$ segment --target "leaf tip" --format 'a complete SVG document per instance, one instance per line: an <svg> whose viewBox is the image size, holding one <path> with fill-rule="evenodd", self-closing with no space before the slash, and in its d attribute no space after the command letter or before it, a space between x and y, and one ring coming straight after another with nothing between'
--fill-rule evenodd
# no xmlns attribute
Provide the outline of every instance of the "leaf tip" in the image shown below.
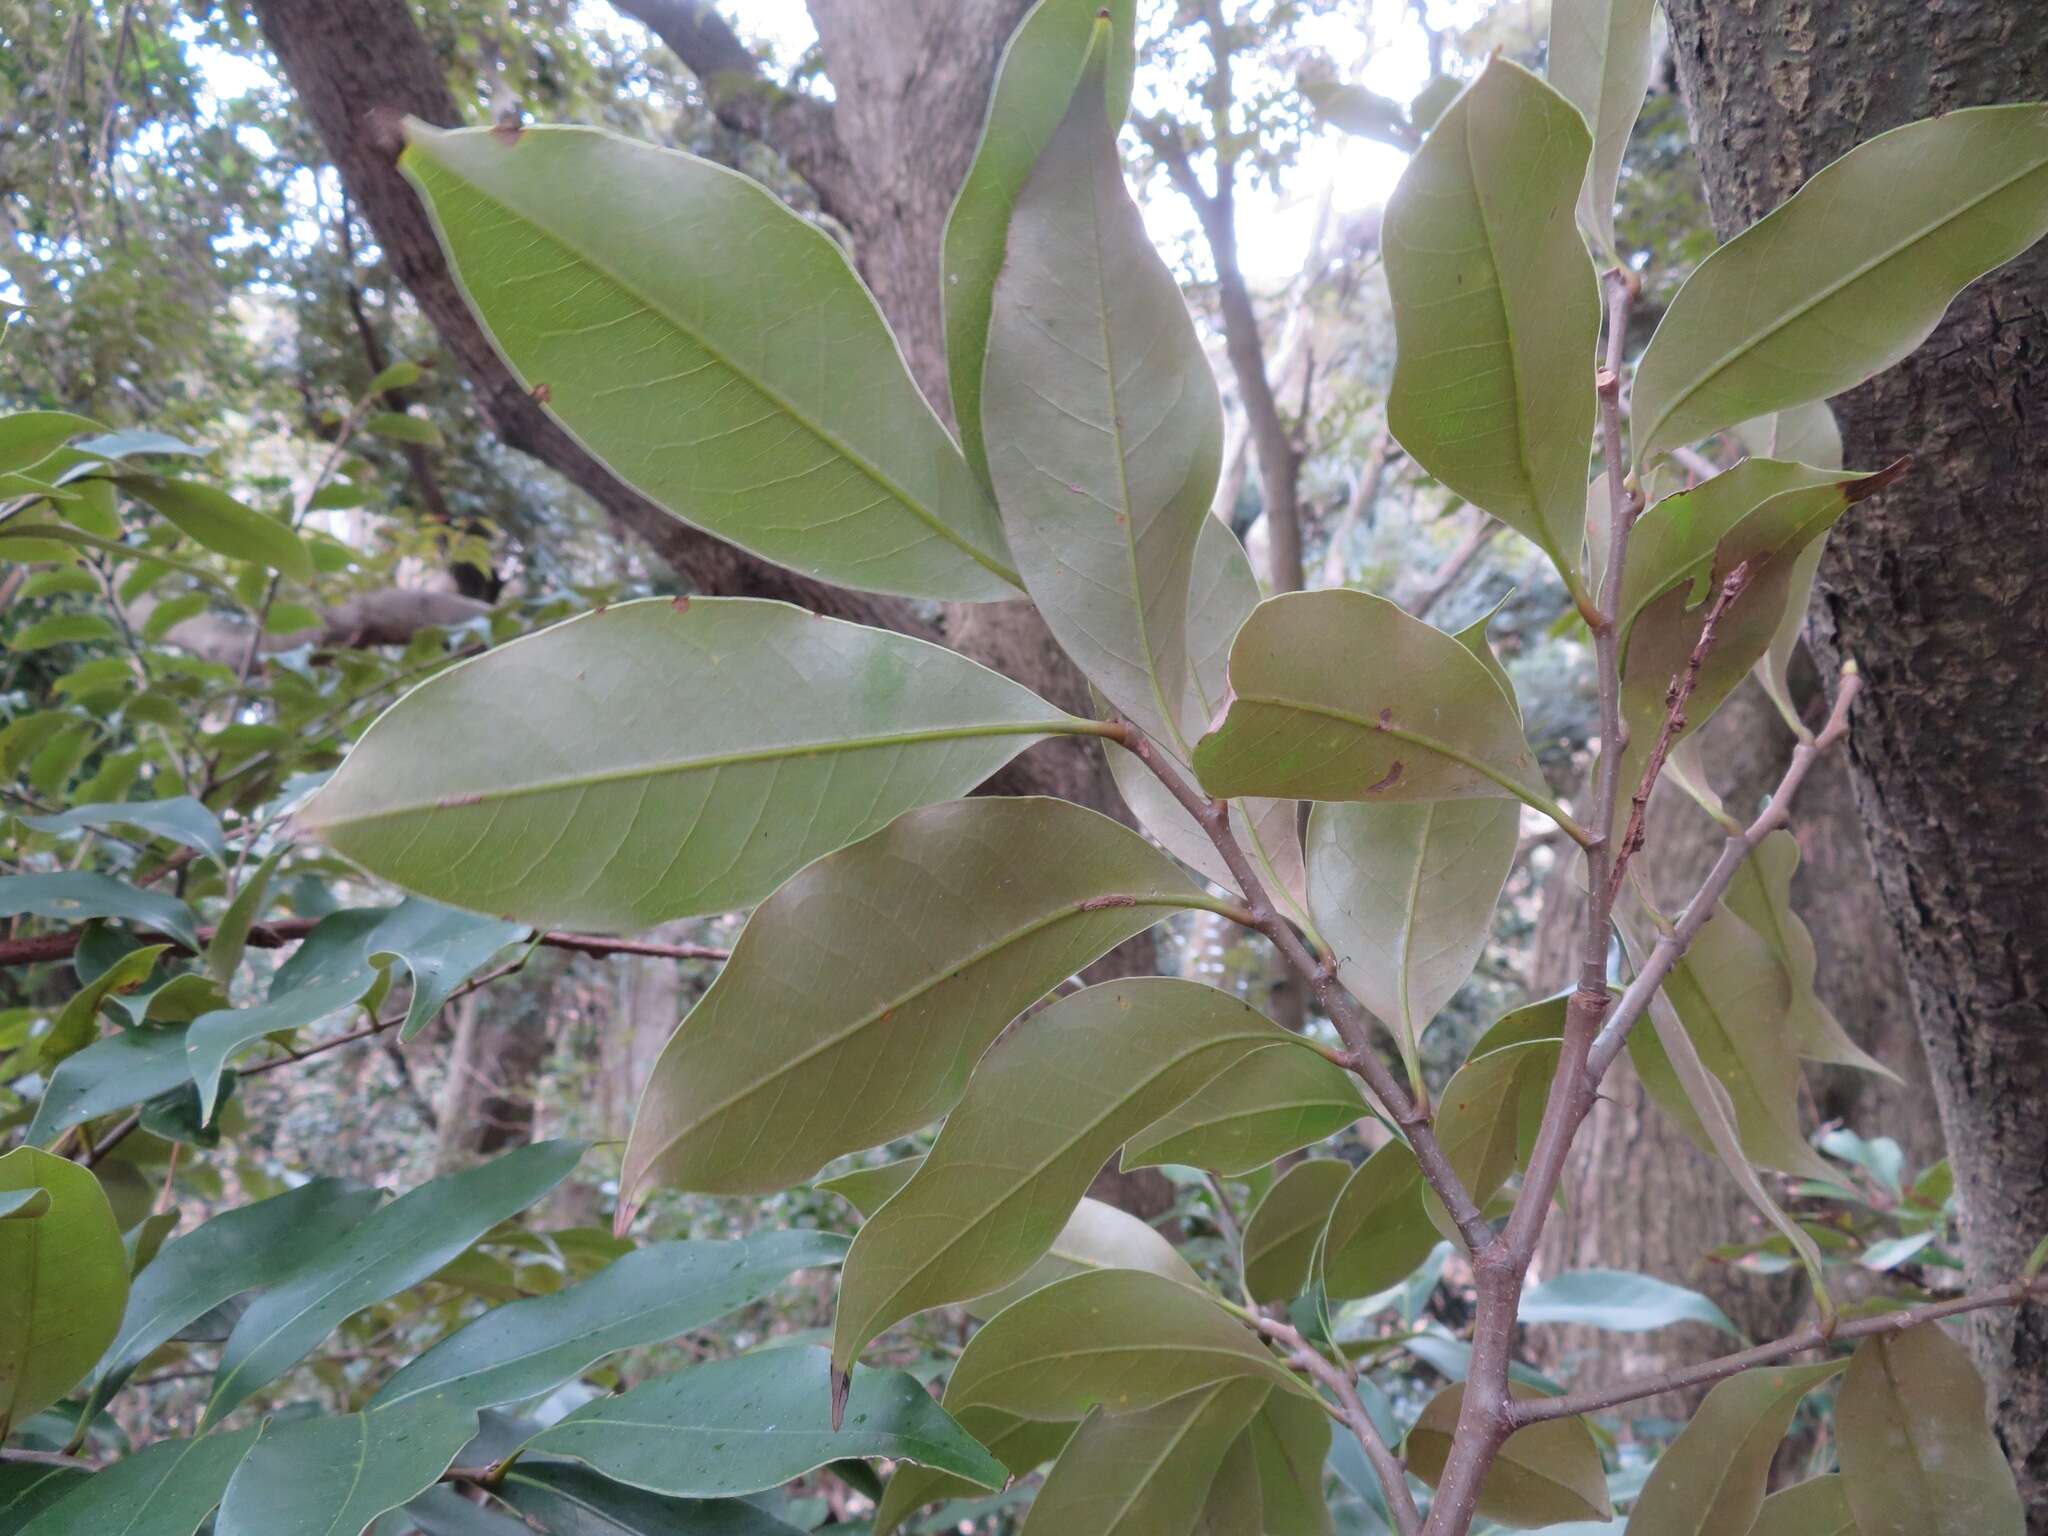
<svg viewBox="0 0 2048 1536"><path fill-rule="evenodd" d="M835 1364L831 1367L830 1380L830 1415L832 1431L836 1433L841 1429L848 1400L850 1396L850 1370L843 1370Z"/></svg>
<svg viewBox="0 0 2048 1536"><path fill-rule="evenodd" d="M1851 505L1877 494L1893 485L1910 471L1914 462L1911 455L1904 455L1878 471L1845 485L1845 499Z"/></svg>

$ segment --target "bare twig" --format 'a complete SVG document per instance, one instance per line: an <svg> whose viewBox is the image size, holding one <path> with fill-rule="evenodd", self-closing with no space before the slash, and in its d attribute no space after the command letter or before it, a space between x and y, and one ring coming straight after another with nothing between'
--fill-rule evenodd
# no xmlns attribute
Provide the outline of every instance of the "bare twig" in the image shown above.
<svg viewBox="0 0 2048 1536"><path fill-rule="evenodd" d="M1831 1331L1814 1322L1781 1339L1709 1361L1629 1378L1603 1388L1553 1397L1517 1400L1509 1411L1515 1427L1595 1411L1689 1387L1705 1385L1827 1344L1895 1333L1947 1317L1995 1307L2018 1306L2048 1297L2048 1280L2019 1280L1992 1290L1898 1311L1838 1323Z"/></svg>

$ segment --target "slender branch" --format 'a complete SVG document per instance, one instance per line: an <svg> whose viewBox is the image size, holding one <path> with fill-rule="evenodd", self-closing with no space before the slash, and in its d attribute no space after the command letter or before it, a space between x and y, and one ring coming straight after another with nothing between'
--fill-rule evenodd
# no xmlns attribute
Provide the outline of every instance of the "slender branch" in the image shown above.
<svg viewBox="0 0 2048 1536"><path fill-rule="evenodd" d="M1852 662L1845 666L1828 722L1811 743L1798 743L1783 777L1762 813L1743 830L1729 835L1717 860L1676 925L1659 940L1609 1015L1587 1061L1588 1085L1596 1084L1625 1044L1628 1031L1645 1012L1651 999L1717 908L1720 899L1745 859L1773 832L1788 824L1791 802L1816 762L1846 735L1850 712L1863 684Z"/></svg>
<svg viewBox="0 0 2048 1536"><path fill-rule="evenodd" d="M1627 1378L1609 1386L1556 1397L1517 1400L1509 1411L1515 1427L1597 1411L1679 1389L1713 1383L1750 1369L1835 1342L1896 1333L1943 1318L1996 1307L2025 1305L2028 1301L2048 1299L2048 1280L2020 1280L1988 1291L1837 1324L1831 1331L1814 1322L1779 1340L1689 1366Z"/></svg>
<svg viewBox="0 0 2048 1536"><path fill-rule="evenodd" d="M1288 1349L1287 1365L1304 1372L1331 1391L1338 1401L1338 1419L1353 1433L1382 1486L1399 1536L1418 1536L1423 1523L1409 1487L1404 1463L1387 1445L1360 1399L1351 1372L1333 1363L1292 1325L1254 1313L1249 1320L1257 1331Z"/></svg>
<svg viewBox="0 0 2048 1536"><path fill-rule="evenodd" d="M1367 1012L1337 983L1334 969L1311 954L1297 930L1281 916L1230 828L1227 801L1207 799L1185 779L1145 734L1126 721L1112 738L1130 750L1188 812L1217 849L1242 894L1246 907L1237 920L1266 936L1330 1018L1347 1046L1344 1064L1363 1080L1407 1139L1422 1172L1443 1203L1472 1254L1482 1253L1495 1242L1495 1235L1433 1134L1428 1108L1405 1088L1376 1054Z"/></svg>
<svg viewBox="0 0 2048 1536"><path fill-rule="evenodd" d="M1729 574L1703 618L1701 629L1682 670L1673 676L1667 691L1665 715L1633 796L1626 828L1615 849L1608 880L1607 905L1611 913L1630 860L1640 849L1644 838L1647 807L1671 749L1687 724L1686 709L1728 610L1747 587L1752 572L1748 562L1742 562Z"/></svg>
<svg viewBox="0 0 2048 1536"><path fill-rule="evenodd" d="M636 939L547 931L537 940L542 946L595 956L622 954L688 961L723 961L729 958L729 948L691 943L670 944ZM71 928L56 932L0 942L0 969L62 960L76 951L84 930ZM246 943L255 948L278 948L303 939L317 924L317 918L286 918L252 927ZM147 942L167 942L184 949L171 935L142 930L134 936ZM196 930L202 943L210 941L218 930L210 925Z"/></svg>

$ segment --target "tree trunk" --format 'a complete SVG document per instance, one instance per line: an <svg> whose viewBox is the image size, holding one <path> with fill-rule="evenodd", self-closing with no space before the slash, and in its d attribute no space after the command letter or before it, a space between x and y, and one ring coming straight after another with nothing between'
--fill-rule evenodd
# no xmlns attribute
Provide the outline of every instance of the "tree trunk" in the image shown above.
<svg viewBox="0 0 2048 1536"><path fill-rule="evenodd" d="M1849 740L1854 779L1956 1171L1968 1276L1974 1286L2010 1280L2048 1224L2048 908L2039 898L2042 826L2048 825L2048 605L2039 586L2041 506L2048 489L2048 369L2042 347L2048 252L2038 247L1964 293L1930 341L1909 360L1834 402L1850 464L1879 464L1908 452L1916 461L1908 479L1843 522L1824 557L1812 616L1826 669L1853 656L1868 682ZM1911 120L1973 105L2038 98L2048 77L2048 6L2020 0L1667 0L1678 72L1717 230L1726 237L1778 205L1809 175L1857 143ZM2037 1536L2048 1534L2048 1312L2035 1308L1973 1315L1969 1330Z"/></svg>
<svg viewBox="0 0 2048 1536"><path fill-rule="evenodd" d="M1706 1156L1648 1099L1633 1073L1622 1065L1578 1138L1566 1184L1573 1200L1547 1223L1540 1263L1545 1274L1598 1266L1649 1273L1707 1294L1750 1336L1764 1339L1789 1331L1804 1303L1796 1278L1758 1278L1711 1259L1705 1250L1721 1243L1768 1236L1760 1217L1716 1161ZM1904 1086L1842 1068L1807 1069L1819 1116L1848 1122L1862 1134L1895 1136L1916 1168L1940 1156L1940 1133L1929 1103L1926 1064L1913 1032L1898 958L1869 937L1882 920L1880 901L1845 768L1832 756L1818 764L1801 792L1792 825L1803 852L1793 903L1815 936L1819 992L1858 1043L1904 1079ZM1715 788L1738 816L1753 816L1791 754L1792 737L1760 689L1745 685L1706 728L1705 754ZM1704 1330L1688 1325L1639 1336L1581 1328L1542 1328L1531 1335L1535 1356L1582 1387L1691 1362L1712 1350ZM1677 787L1665 784L1652 801L1642 862L1660 905L1672 911L1694 891L1721 848L1721 832ZM1549 884L1539 922L1533 980L1545 991L1569 984L1575 972L1585 904L1563 860ZM1633 1410L1638 1416L1683 1417L1704 1393L1649 1400Z"/></svg>

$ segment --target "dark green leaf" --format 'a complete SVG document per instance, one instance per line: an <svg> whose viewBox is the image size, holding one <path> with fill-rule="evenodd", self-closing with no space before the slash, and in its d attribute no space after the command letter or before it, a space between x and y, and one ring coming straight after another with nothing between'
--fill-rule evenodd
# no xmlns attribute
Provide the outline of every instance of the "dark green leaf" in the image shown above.
<svg viewBox="0 0 2048 1536"><path fill-rule="evenodd" d="M1593 269L1571 215L1586 180L1591 143L1578 109L1535 76L1498 56L1441 118L1388 200L1382 238L1397 339L1396 369L1387 405L1388 427L1424 470L1538 545L1572 585L1585 513L1585 484L1595 415L1594 368L1601 309Z"/></svg>
<svg viewBox="0 0 2048 1536"><path fill-rule="evenodd" d="M1324 1286L1330 1300L1370 1296L1401 1281L1426 1259L1439 1239L1422 1196L1426 1187L1412 1152L1401 1142L1389 1142L1357 1169L1331 1208L1324 1245Z"/></svg>
<svg viewBox="0 0 2048 1536"><path fill-rule="evenodd" d="M159 958L168 950L168 945L152 945L129 951L116 959L69 998L46 1036L42 1039L37 1063L47 1071L87 1048L99 1035L99 1013L102 1006L142 987L154 971Z"/></svg>
<svg viewBox="0 0 2048 1536"><path fill-rule="evenodd" d="M1860 1536L1846 1496L1843 1479L1839 1473L1811 1479L1769 1496L1764 1501L1748 1536Z"/></svg>
<svg viewBox="0 0 2048 1536"><path fill-rule="evenodd" d="M1607 1269L1569 1271L1524 1291L1517 1318L1524 1324L1569 1323L1618 1332L1644 1332L1687 1321L1701 1323L1738 1338L1742 1335L1713 1301L1701 1294L1643 1274Z"/></svg>
<svg viewBox="0 0 2048 1536"><path fill-rule="evenodd" d="M1927 339L1955 294L1980 275L2015 257L2048 231L2048 109L2033 104L1957 110L1881 134L1812 176L1791 199L1701 263L1669 306L1639 367L1634 388L1635 463L1646 466L1656 455L1747 419L1843 392L1903 358Z"/></svg>
<svg viewBox="0 0 2048 1536"><path fill-rule="evenodd" d="M27 913L77 924L91 918L116 918L169 935L193 950L199 948L193 914L183 902L157 892L144 890L103 875L81 872L0 877L0 917Z"/></svg>
<svg viewBox="0 0 2048 1536"><path fill-rule="evenodd" d="M1933 1322L1897 1334L1872 1336L1857 1346L1836 1405L1836 1426L1845 1493L1861 1536L2020 1536L2027 1522L2012 1472L1986 1419L1985 1387L1964 1348Z"/></svg>
<svg viewBox="0 0 2048 1536"><path fill-rule="evenodd" d="M913 596L980 601L1014 595L1014 575L994 507L912 381L885 323L837 244L755 181L700 159L583 128L533 127L509 142L486 128L446 133L412 122L401 167L423 195L468 298L510 367L568 429L622 479L675 515L745 548L824 580ZM649 229L648 210L658 210L672 236Z"/></svg>
<svg viewBox="0 0 2048 1536"><path fill-rule="evenodd" d="M543 924L634 931L675 917L751 906L802 865L880 828L906 809L965 793L1034 742L1061 731L1092 729L1015 684L939 646L760 600L696 599L633 602L592 613L494 650L427 681L380 719L299 815L298 822L376 873L441 901ZM448 753L449 740L493 740L500 751ZM632 708L627 701L659 692L662 709Z"/></svg>
<svg viewBox="0 0 2048 1536"><path fill-rule="evenodd" d="M63 1058L50 1076L25 1139L41 1146L68 1129L94 1117L141 1103L189 1082L184 1029L149 1027L119 1031Z"/></svg>
<svg viewBox="0 0 2048 1536"><path fill-rule="evenodd" d="M243 1315L222 1350L206 1414L210 1424L292 1366L349 1315L429 1277L484 1233L532 1204L574 1170L585 1144L552 1140L517 1149L475 1169L429 1182L371 1213L258 1298Z"/></svg>
<svg viewBox="0 0 2048 1536"><path fill-rule="evenodd" d="M824 1349L787 1346L703 1364L643 1383L625 1394L588 1403L530 1440L530 1450L581 1460L606 1477L654 1492L684 1497L724 1497L771 1488L836 1459L879 1456L935 1467L988 1488L1001 1487L1008 1473L959 1428L913 1378L900 1372L856 1371L841 1431L830 1426L829 1355Z"/></svg>
<svg viewBox="0 0 2048 1536"><path fill-rule="evenodd" d="M129 1264L107 1197L90 1169L28 1146L0 1155L0 1191L38 1190L49 1196L44 1214L18 1217L6 1223L0 1243L0 1437L57 1400L88 1372L118 1328L128 1292Z"/></svg>
<svg viewBox="0 0 2048 1536"><path fill-rule="evenodd" d="M1097 28L1096 47L1059 124L1015 202L989 324L980 404L991 479L1023 582L1056 639L1111 704L1162 744L1183 753L1180 714L1188 670L1188 599L1196 542L1208 515L1222 459L1222 419L1213 374L1176 280L1158 253L1127 190L1104 95L1108 28Z"/></svg>
<svg viewBox="0 0 2048 1536"><path fill-rule="evenodd" d="M579 1464L534 1458L517 1463L494 1493L508 1505L541 1525L550 1536L798 1536L798 1530L751 1502L741 1499L695 1500L672 1498L612 1481ZM899 1477L913 1470L907 1463Z"/></svg>
<svg viewBox="0 0 2048 1536"><path fill-rule="evenodd" d="M1802 1397L1842 1372L1844 1362L1836 1360L1813 1365L1750 1370L1716 1384L1676 1442L1657 1460L1629 1519L1629 1536L1719 1536L1722 1532L1750 1530L1766 1495L1772 1461Z"/></svg>
<svg viewBox="0 0 2048 1536"><path fill-rule="evenodd" d="M0 1536L17 1536L30 1520L84 1483L90 1474L77 1468L29 1463L0 1462Z"/></svg>
<svg viewBox="0 0 2048 1536"><path fill-rule="evenodd" d="M76 807L59 815L21 818L39 831L64 833L118 826L133 827L198 850L218 860L224 858L227 848L218 820L209 809L192 796Z"/></svg>
<svg viewBox="0 0 2048 1536"><path fill-rule="evenodd" d="M1313 1256L1338 1198L1352 1178L1352 1165L1332 1158L1306 1160L1285 1171L1253 1212L1244 1232L1244 1277L1251 1298L1261 1302L1285 1302L1300 1294L1308 1283Z"/></svg>
<svg viewBox="0 0 2048 1536"><path fill-rule="evenodd" d="M767 1294L798 1269L837 1265L847 1251L845 1238L820 1232L780 1231L731 1242L670 1242L628 1253L588 1279L552 1294L516 1301L489 1311L401 1369L371 1398L370 1407L396 1406L426 1393L478 1409L541 1396L617 1350L679 1337Z"/></svg>
<svg viewBox="0 0 2048 1536"><path fill-rule="evenodd" d="M1062 801L977 799L912 810L880 833L807 866L755 912L722 973L667 1044L643 1094L625 1154L621 1203L636 1203L654 1183L722 1193L767 1192L800 1181L833 1156L881 1142L926 1123L955 1102L974 1059L1017 1013L1110 947L1179 908L1215 905L1160 853L1108 818ZM888 1092L861 1092L850 1083L887 1081Z"/></svg>
<svg viewBox="0 0 2048 1536"><path fill-rule="evenodd" d="M474 1412L425 1397L401 1408L268 1422L228 1483L215 1526L215 1536L357 1536L380 1515L407 1502L435 1482L477 1430Z"/></svg>
<svg viewBox="0 0 2048 1536"><path fill-rule="evenodd" d="M233 1472L258 1438L257 1428L240 1432L159 1441L112 1464L21 1529L20 1536L163 1536L191 1536L219 1502Z"/></svg>
<svg viewBox="0 0 2048 1536"><path fill-rule="evenodd" d="M1154 976L1100 984L1061 999L995 1042L977 1065L935 1144L910 1181L863 1226L848 1256L840 1287L833 1361L843 1371L884 1328L919 1311L989 1293L1017 1279L1045 1254L1089 1184L1119 1145L1253 1051L1270 1046L1307 1051L1271 1021L1228 993L1188 981Z"/></svg>

